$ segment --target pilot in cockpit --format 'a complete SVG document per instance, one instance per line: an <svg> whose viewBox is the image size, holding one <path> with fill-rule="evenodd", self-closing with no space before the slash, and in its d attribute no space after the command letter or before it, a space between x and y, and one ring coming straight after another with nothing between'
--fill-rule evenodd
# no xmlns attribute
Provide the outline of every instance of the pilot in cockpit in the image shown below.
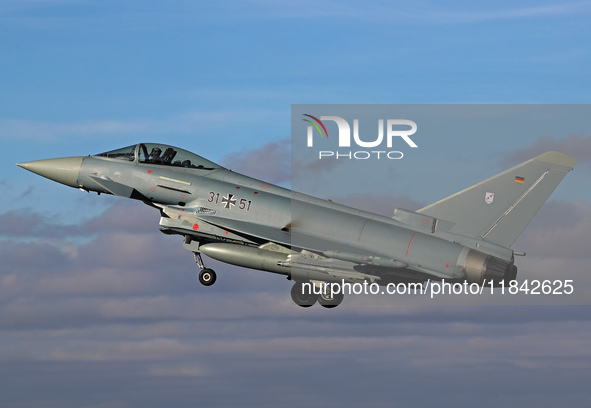
<svg viewBox="0 0 591 408"><path fill-rule="evenodd" d="M149 161L154 162L161 162L162 160L161 156L160 158L161 152L162 152L160 148L156 147L154 147L151 152L149 156Z"/></svg>

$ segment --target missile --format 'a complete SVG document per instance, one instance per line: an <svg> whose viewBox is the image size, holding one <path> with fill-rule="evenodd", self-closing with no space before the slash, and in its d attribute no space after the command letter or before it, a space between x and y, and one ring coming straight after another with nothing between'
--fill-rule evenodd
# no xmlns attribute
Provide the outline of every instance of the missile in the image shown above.
<svg viewBox="0 0 591 408"><path fill-rule="evenodd" d="M337 251L326 251L322 254L327 257L355 263L387 267L394 268L405 268L410 265L398 260L380 257L372 256L365 256L357 254L345 252Z"/></svg>

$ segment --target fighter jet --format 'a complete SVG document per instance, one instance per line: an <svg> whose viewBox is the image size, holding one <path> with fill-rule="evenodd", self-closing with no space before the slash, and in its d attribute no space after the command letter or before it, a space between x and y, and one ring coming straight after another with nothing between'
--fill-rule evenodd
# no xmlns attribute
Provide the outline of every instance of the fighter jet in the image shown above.
<svg viewBox="0 0 591 408"><path fill-rule="evenodd" d="M234 172L186 150L163 144L141 143L91 156L58 158L19 163L20 167L57 182L88 192L108 194L138 200L160 211L160 232L182 237L184 248L193 253L200 270L199 281L206 286L214 285L216 273L205 265L202 255L230 264L283 275L294 282L290 295L296 304L307 308L316 303L328 308L340 305L344 293L329 289L325 283L417 284L429 281L464 282L496 286L516 279L515 256L525 254L510 248L536 213L577 161L573 157L561 152L547 152L466 189L416 211L396 208L390 218L299 193ZM316 291L309 288L325 288Z"/></svg>

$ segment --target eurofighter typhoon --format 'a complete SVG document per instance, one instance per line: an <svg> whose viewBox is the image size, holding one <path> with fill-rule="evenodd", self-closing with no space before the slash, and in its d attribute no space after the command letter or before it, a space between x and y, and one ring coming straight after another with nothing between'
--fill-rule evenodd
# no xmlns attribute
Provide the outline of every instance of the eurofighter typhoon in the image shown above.
<svg viewBox="0 0 591 408"><path fill-rule="evenodd" d="M186 150L162 144L142 143L92 156L49 159L16 164L27 170L57 182L79 189L139 200L160 210L160 229L164 234L183 236L183 247L192 252L200 269L199 280L205 286L213 285L217 274L205 265L202 255L230 264L284 275L294 282L290 295L296 304L305 307L318 303L325 307L335 307L343 301L343 294L328 290L310 291L311 285L327 288L323 283L417 284L428 281L464 282L496 286L516 279L515 255L526 255L510 248L557 186L576 163L576 159L564 153L548 152L414 212L397 208L390 218L298 193L231 171Z"/></svg>

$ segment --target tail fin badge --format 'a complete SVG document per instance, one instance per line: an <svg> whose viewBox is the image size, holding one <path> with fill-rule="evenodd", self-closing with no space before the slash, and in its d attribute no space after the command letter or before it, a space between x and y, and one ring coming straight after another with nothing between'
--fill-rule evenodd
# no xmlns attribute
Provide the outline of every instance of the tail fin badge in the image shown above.
<svg viewBox="0 0 591 408"><path fill-rule="evenodd" d="M488 192L485 195L485 201L487 204L491 204L493 202L494 198L494 193Z"/></svg>

